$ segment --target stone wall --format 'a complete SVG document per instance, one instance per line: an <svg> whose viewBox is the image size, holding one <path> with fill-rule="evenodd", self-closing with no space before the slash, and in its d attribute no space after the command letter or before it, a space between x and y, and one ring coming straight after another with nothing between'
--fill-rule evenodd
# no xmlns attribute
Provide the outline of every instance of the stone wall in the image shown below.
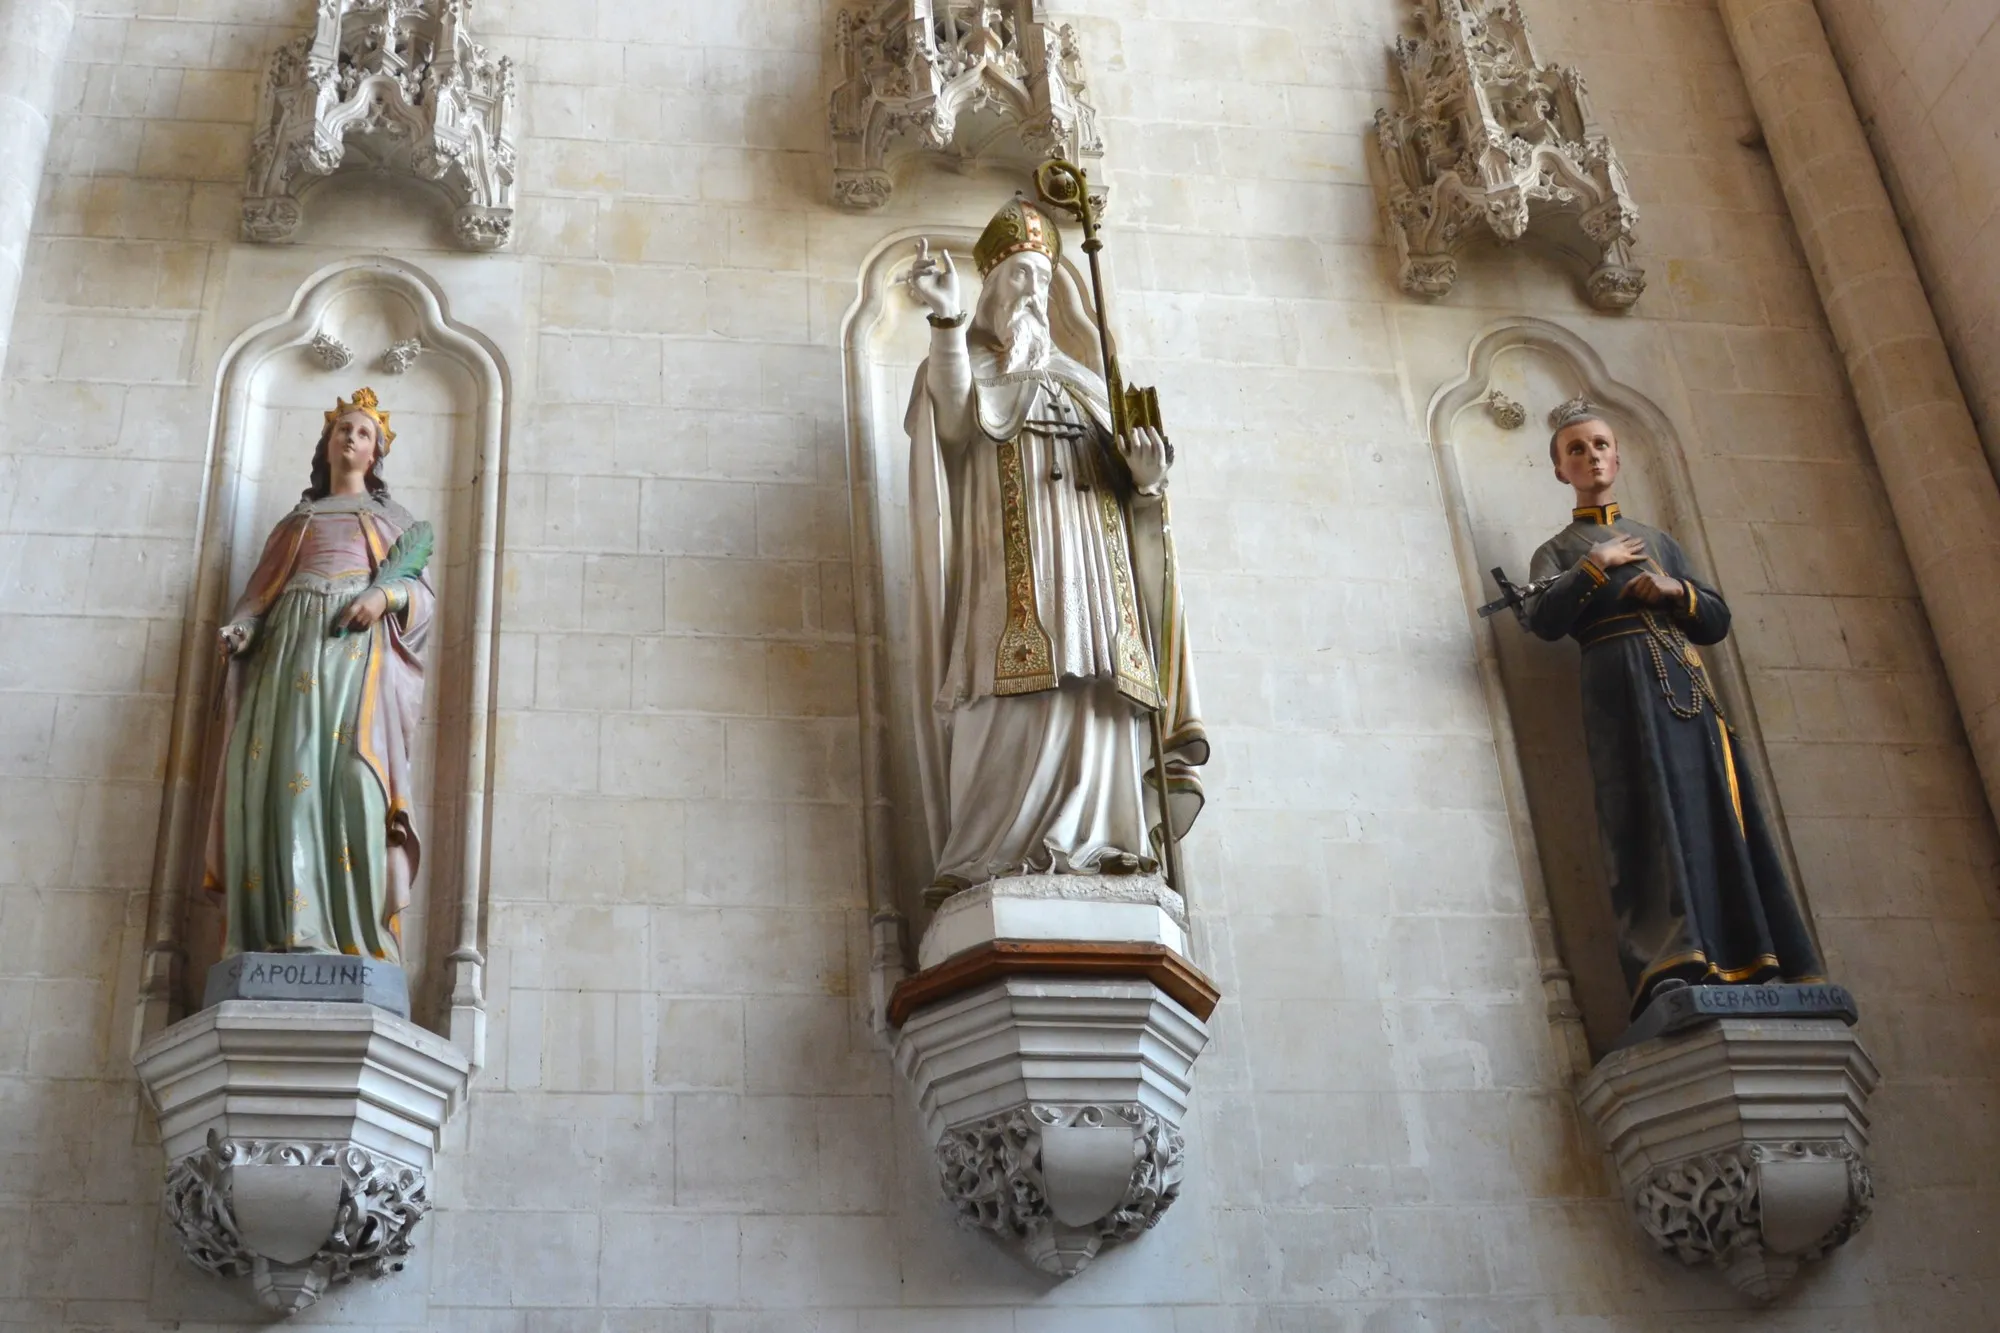
<svg viewBox="0 0 2000 1333"><path fill-rule="evenodd" d="M1632 173L1653 289L1625 319L1588 314L1573 271L1536 252L1474 255L1442 307L1398 295L1365 157L1403 0L1283 1L1221 23L1212 4L1100 0L1070 7L1090 60L1117 192L1111 255L1135 379L1161 383L1179 447L1176 511L1216 759L1192 858L1206 963L1227 994L1201 1067L1188 1190L1156 1233L1056 1290L945 1219L916 1131L867 1032L840 322L869 247L904 226L981 222L1014 184L928 173L870 218L828 209L823 88L831 12L818 4L490 0L478 32L522 65L523 209L513 254L479 261L433 252L436 221L402 198L310 199L303 249L279 263L235 241L236 210L263 57L307 15L280 0L95 1L77 16L6 375L0 493L0 1323L26 1327L236 1327L260 1322L246 1292L206 1281L174 1256L156 1216L160 1161L130 1073L127 1033L215 381L247 282L375 247L526 297L525 335L504 346L514 393L503 577L491 945L492 1057L439 1165L440 1205L408 1274L327 1299L312 1319L385 1329L1223 1333L1351 1329L1965 1328L1981 1324L2000 1210L1991 1104L2000 1087L1994 832L1817 302L1715 14L1706 3L1532 2L1545 57L1579 61ZM1675 417L1738 633L1783 807L1835 975L1859 992L1878 1061L1876 1220L1777 1315L1742 1310L1722 1283L1643 1252L1555 1067L1472 637L1422 415L1487 322L1527 312L1574 328ZM1569 503L1551 480L1547 527Z"/></svg>
<svg viewBox="0 0 2000 1333"><path fill-rule="evenodd" d="M1972 0L1818 0L1818 6L1904 225L1990 457L2000 457L2000 265L1994 258L2000 239L2000 112L1989 93L2000 70L2000 14Z"/></svg>

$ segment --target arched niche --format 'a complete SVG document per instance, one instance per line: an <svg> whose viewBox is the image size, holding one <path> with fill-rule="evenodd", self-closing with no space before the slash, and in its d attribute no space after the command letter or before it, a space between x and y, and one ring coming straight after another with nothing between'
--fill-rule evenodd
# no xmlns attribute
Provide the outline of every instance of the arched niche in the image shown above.
<svg viewBox="0 0 2000 1333"><path fill-rule="evenodd" d="M216 631L248 579L271 528L298 502L326 409L364 384L375 388L398 436L385 472L397 501L435 526L438 544L429 569L440 610L426 665L424 714L413 765L424 854L402 930L415 1017L483 1063L483 896L499 516L507 420L507 378L503 361L490 340L450 318L440 284L413 265L381 256L329 264L303 281L287 308L243 332L222 354L218 369L193 591L183 643L160 844L156 855L134 1045L199 1007L206 970L219 954L220 908L198 888L206 809L200 779L217 729L210 724L217 672ZM423 350L399 373L384 363L386 349L414 338ZM331 367L313 343L324 336L353 351L349 365Z"/></svg>
<svg viewBox="0 0 2000 1333"><path fill-rule="evenodd" d="M1489 571L1497 566L1524 584L1534 550L1568 523L1573 493L1554 476L1548 453L1551 408L1581 395L1613 425L1620 443L1619 504L1626 512L1673 534L1704 577L1718 578L1677 432L1667 415L1643 394L1613 378L1592 346L1565 327L1522 317L1492 326L1473 341L1464 372L1434 394L1427 415L1469 608L1499 596ZM1577 650L1573 642L1545 643L1504 613L1474 628L1553 1018L1572 1044L1572 1066L1579 1075L1574 1026L1580 1020L1592 1058L1600 1056L1625 1028L1630 1002L1620 970L1581 718ZM1788 871L1800 883L1740 655L1732 638L1703 652L1724 707L1769 804ZM1526 415L1518 425L1509 405Z"/></svg>
<svg viewBox="0 0 2000 1333"><path fill-rule="evenodd" d="M915 373L929 351L930 332L925 313L904 287L921 238L929 241L933 256L948 251L958 271L967 309L976 308L980 277L971 253L979 231L959 225L897 230L879 242L862 262L858 296L843 320L843 368L847 424L866 856L872 924L871 1009L878 1031L884 1028L887 997L907 966L911 926L919 937L929 917L920 895L934 873L934 848L944 835L924 797L916 711L931 701L915 697L911 613L910 440L904 425ZM1065 352L1102 373L1086 280L1067 259L1058 264L1051 294L1051 324Z"/></svg>

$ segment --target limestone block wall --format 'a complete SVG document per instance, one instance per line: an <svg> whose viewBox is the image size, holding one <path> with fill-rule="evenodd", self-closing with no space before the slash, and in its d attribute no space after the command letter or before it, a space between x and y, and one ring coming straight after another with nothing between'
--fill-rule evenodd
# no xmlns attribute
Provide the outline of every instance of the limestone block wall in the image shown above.
<svg viewBox="0 0 2000 1333"><path fill-rule="evenodd" d="M1990 456L2000 455L2000 265L1993 256L2000 241L2000 112L1989 93L2000 68L2000 15L1987 5L1957 0L1816 0L1902 221Z"/></svg>
<svg viewBox="0 0 2000 1333"><path fill-rule="evenodd" d="M2000 1210L1991 1104L2000 1090L1995 837L1856 415L1766 158L1741 144L1751 110L1711 4L1531 0L1545 55L1580 63L1631 172L1653 288L1628 318L1589 314L1567 263L1529 252L1472 256L1446 304L1417 307L1397 293L1365 154L1404 0L1219 7L1182 0L1091 0L1067 6L1090 59L1117 199L1109 253L1135 380L1159 383L1181 455L1175 509L1216 756L1204 822L1189 845L1204 962L1228 993L1200 1068L1187 1191L1157 1232L1053 1290L980 1238L951 1230L884 1056L868 1038L840 321L874 242L920 223L979 225L1016 183L927 173L866 218L828 208L824 103L832 8L803 0L487 0L479 36L521 63L525 131L515 252L453 270L522 316L505 355L514 405L506 493L491 891L490 1060L438 1166L439 1207L402 1277L328 1298L313 1319L374 1329L1245 1333L1340 1328L1949 1330L1983 1325ZM1675 417L1830 963L1866 1006L1863 1034L1880 1063L1876 1220L1778 1314L1741 1310L1723 1285L1643 1252L1554 1063L1493 741L1423 413L1483 326L1520 313L1562 322ZM182 1264L156 1218L160 1160L130 1072L126 1037L217 362L242 325L224 296L268 271L275 303L299 280L235 240L236 207L264 55L308 17L292 0L91 0L74 22L0 408L0 1326L239 1327L261 1322L249 1299ZM445 237L422 201L367 189L309 199L302 244L316 256L382 250L443 265ZM1548 482L1548 528L1566 521L1567 495Z"/></svg>

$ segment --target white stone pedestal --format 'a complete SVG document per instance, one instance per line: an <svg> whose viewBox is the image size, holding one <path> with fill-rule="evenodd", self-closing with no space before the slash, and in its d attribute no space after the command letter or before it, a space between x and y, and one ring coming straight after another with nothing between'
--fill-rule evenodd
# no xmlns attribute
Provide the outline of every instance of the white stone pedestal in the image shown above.
<svg viewBox="0 0 2000 1333"><path fill-rule="evenodd" d="M192 1263L220 1277L250 1276L267 1306L291 1314L314 1303L328 1287L360 1273L375 1278L401 1269L415 1226L429 1210L428 1179L441 1128L465 1092L468 1058L441 1037L372 1005L301 1001L227 1001L183 1020L145 1045L134 1058L139 1077L158 1116L167 1165L165 1211Z"/></svg>
<svg viewBox="0 0 2000 1333"><path fill-rule="evenodd" d="M1801 1262L1822 1258L1863 1226L1872 1205L1866 1103L1880 1076L1852 1030L1838 1019L1722 1019L1677 1035L1657 1038L1606 1056L1583 1082L1578 1099L1611 1150L1634 1218L1657 1245L1691 1265L1714 1262L1742 1292L1762 1302L1775 1298L1795 1276Z"/></svg>
<svg viewBox="0 0 2000 1333"><path fill-rule="evenodd" d="M1160 944L1183 958L1188 954L1187 920L1182 900L1157 876L1064 875L1045 874L997 880L956 893L938 907L920 943L918 965L925 970L995 940L1107 941Z"/></svg>
<svg viewBox="0 0 2000 1333"><path fill-rule="evenodd" d="M978 887L948 899L928 931L918 954L925 967L902 982L890 1007L897 1068L913 1091L946 1193L968 1226L988 1230L1015 1245L1040 1269L1067 1277L1081 1271L1107 1242L1131 1241L1153 1225L1177 1196L1184 1167L1183 1120L1217 992L1185 958L1185 916L1178 897L1148 878L1032 876Z"/></svg>

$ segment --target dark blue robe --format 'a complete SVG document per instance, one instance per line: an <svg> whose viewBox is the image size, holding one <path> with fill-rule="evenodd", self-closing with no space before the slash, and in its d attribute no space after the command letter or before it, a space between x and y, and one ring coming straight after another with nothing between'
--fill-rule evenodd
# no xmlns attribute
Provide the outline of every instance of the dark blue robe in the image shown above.
<svg viewBox="0 0 2000 1333"><path fill-rule="evenodd" d="M1670 535L1619 515L1616 505L1574 511L1577 520L1535 552L1530 577L1562 576L1528 604L1528 624L1543 639L1575 638L1580 644L1582 710L1621 960L1636 1016L1668 977L1703 984L1823 980L1824 969L1736 738L1713 704L1698 646L1721 642L1730 626L1730 612L1719 592L1692 577L1686 557ZM1682 582L1687 592L1672 604L1651 607L1620 594L1643 572L1664 573ZM1617 535L1633 535L1645 544L1646 559L1603 572L1585 558L1592 547Z"/></svg>

